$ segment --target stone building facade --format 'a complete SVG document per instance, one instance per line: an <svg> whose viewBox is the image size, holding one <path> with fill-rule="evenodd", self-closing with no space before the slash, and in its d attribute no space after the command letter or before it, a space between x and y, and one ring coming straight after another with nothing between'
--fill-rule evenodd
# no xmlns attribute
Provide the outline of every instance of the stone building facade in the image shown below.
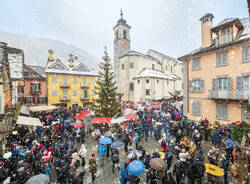
<svg viewBox="0 0 250 184"><path fill-rule="evenodd" d="M183 86L182 81L182 63L176 59L151 49L145 54L129 49L131 48L130 31L131 27L127 24L121 11L121 17L113 29L114 31L114 69L115 79L118 90L119 93L123 94L122 99L127 101L143 101L156 99L166 97L170 97L169 93L173 93L175 91L180 91L182 95ZM161 90L159 91L159 87Z"/></svg>

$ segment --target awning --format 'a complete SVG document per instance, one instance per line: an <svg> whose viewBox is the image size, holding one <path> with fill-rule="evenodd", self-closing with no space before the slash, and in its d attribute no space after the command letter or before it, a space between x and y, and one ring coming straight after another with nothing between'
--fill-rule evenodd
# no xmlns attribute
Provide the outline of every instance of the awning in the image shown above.
<svg viewBox="0 0 250 184"><path fill-rule="evenodd" d="M31 106L33 107L29 107L29 109L31 112L35 112L48 111L53 110L59 108L55 106Z"/></svg>
<svg viewBox="0 0 250 184"><path fill-rule="evenodd" d="M74 119L80 120L84 119L86 116L86 114L79 114L73 117L76 118Z"/></svg>
<svg viewBox="0 0 250 184"><path fill-rule="evenodd" d="M130 114L126 114L125 117L125 118L130 120L138 118L137 117L137 115L133 113L128 113Z"/></svg>
<svg viewBox="0 0 250 184"><path fill-rule="evenodd" d="M29 107L22 105L20 111L20 113L28 115L30 115Z"/></svg>
<svg viewBox="0 0 250 184"><path fill-rule="evenodd" d="M112 124L118 124L129 120L124 117L120 117L118 118L112 118L111 123Z"/></svg>
<svg viewBox="0 0 250 184"><path fill-rule="evenodd" d="M136 111L132 109L128 108L127 108L124 110L125 114L134 113L136 113Z"/></svg>
<svg viewBox="0 0 250 184"><path fill-rule="evenodd" d="M112 118L110 117L97 117L99 118L95 118L92 120L92 124L109 124L110 123Z"/></svg>
<svg viewBox="0 0 250 184"><path fill-rule="evenodd" d="M149 106L152 108L160 109L161 107L161 105L159 104L153 104Z"/></svg>
<svg viewBox="0 0 250 184"><path fill-rule="evenodd" d="M43 126L41 122L38 118L34 118L22 116L18 116L17 123L15 124L18 124L30 126Z"/></svg>

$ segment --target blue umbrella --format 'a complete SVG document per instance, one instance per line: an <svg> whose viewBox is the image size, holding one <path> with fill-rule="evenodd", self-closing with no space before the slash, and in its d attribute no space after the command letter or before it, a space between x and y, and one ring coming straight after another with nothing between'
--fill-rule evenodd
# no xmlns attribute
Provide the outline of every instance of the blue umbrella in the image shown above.
<svg viewBox="0 0 250 184"><path fill-rule="evenodd" d="M108 144L112 143L112 139L105 137L107 138L103 138L100 140L100 144L105 144L103 145Z"/></svg>
<svg viewBox="0 0 250 184"><path fill-rule="evenodd" d="M145 166L142 161L136 160L132 161L128 166L128 171L129 175L138 176L143 173L144 173L145 167Z"/></svg>
<svg viewBox="0 0 250 184"><path fill-rule="evenodd" d="M226 146L226 147L231 148L235 145L233 144L238 144L236 142L229 138L227 138L225 142L224 142Z"/></svg>
<svg viewBox="0 0 250 184"><path fill-rule="evenodd" d="M113 142L111 145L111 148L118 149L116 148L122 147L123 143L121 142L115 141L117 142Z"/></svg>
<svg viewBox="0 0 250 184"><path fill-rule="evenodd" d="M73 121L69 119L68 119L63 122L65 123L71 123Z"/></svg>

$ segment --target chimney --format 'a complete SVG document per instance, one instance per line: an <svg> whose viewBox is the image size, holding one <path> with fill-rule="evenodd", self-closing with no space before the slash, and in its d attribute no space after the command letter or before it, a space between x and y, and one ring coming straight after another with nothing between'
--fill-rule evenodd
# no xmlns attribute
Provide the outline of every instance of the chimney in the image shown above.
<svg viewBox="0 0 250 184"><path fill-rule="evenodd" d="M209 13L208 13L205 15L201 18L200 17L201 25L201 48L203 48L211 46L213 42L212 41L212 34L211 30L213 26L212 21L214 17L213 14Z"/></svg>
<svg viewBox="0 0 250 184"><path fill-rule="evenodd" d="M49 52L49 61L53 61L54 60L53 55L54 51L51 49L47 51Z"/></svg>

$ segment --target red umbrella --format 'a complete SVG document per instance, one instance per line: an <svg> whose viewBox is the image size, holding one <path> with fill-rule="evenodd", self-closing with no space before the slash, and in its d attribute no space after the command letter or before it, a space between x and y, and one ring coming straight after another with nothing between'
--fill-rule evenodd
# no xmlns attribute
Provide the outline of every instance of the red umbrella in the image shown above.
<svg viewBox="0 0 250 184"><path fill-rule="evenodd" d="M83 126L83 124L79 123L75 123L71 125L75 128L82 128Z"/></svg>
<svg viewBox="0 0 250 184"><path fill-rule="evenodd" d="M76 118L74 119L80 120L84 119L86 116L86 114L79 114L73 117Z"/></svg>
<svg viewBox="0 0 250 184"><path fill-rule="evenodd" d="M137 118L137 115L133 113L128 113L130 114L126 114L125 117L130 120Z"/></svg>
<svg viewBox="0 0 250 184"><path fill-rule="evenodd" d="M51 115L46 115L45 118L48 119L52 117Z"/></svg>
<svg viewBox="0 0 250 184"><path fill-rule="evenodd" d="M86 115L90 114L90 111L88 110L83 110L79 112L82 114L86 114Z"/></svg>
<svg viewBox="0 0 250 184"><path fill-rule="evenodd" d="M159 104L153 104L149 106L152 108L161 108L161 105Z"/></svg>
<svg viewBox="0 0 250 184"><path fill-rule="evenodd" d="M135 104L133 103L128 104L131 106L135 106Z"/></svg>
<svg viewBox="0 0 250 184"><path fill-rule="evenodd" d="M137 101L139 102L135 102L138 104L143 104L143 102Z"/></svg>
<svg viewBox="0 0 250 184"><path fill-rule="evenodd" d="M112 118L110 117L98 117L100 118L95 118L92 120L92 124L109 124L110 123Z"/></svg>

